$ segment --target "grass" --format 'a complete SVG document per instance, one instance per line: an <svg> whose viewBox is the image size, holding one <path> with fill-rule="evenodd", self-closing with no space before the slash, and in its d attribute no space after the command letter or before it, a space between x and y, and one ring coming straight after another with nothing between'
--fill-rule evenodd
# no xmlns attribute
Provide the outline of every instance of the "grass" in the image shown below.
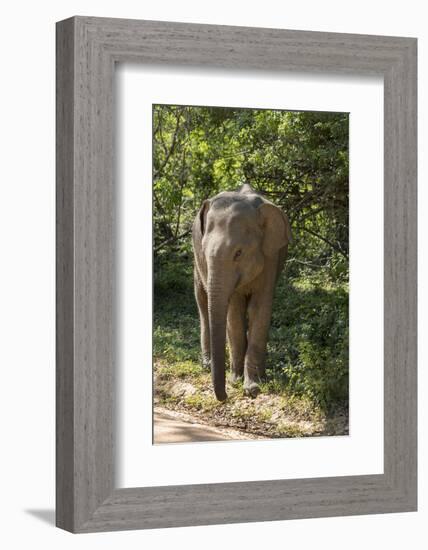
<svg viewBox="0 0 428 550"><path fill-rule="evenodd" d="M308 275L289 278L283 273L276 289L268 349L266 380L261 384L262 393L254 400L244 395L242 383L227 386L229 400L222 404L216 401L212 392L210 373L200 365L199 321L193 293L192 264L190 256L185 255L175 257L174 262L157 263L155 273L154 341L155 387L155 399L158 404L171 409L186 411L211 424L227 426L270 437L290 437L348 433L348 290L345 284L333 284Z"/></svg>

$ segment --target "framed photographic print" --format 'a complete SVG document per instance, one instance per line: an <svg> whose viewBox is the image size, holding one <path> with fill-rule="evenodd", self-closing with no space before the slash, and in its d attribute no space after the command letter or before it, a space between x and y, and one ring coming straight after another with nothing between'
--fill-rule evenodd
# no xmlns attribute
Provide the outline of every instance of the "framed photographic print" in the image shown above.
<svg viewBox="0 0 428 550"><path fill-rule="evenodd" d="M82 532L273 520L417 510L416 411L416 39L80 17L57 23L57 526L73 532Z"/></svg>

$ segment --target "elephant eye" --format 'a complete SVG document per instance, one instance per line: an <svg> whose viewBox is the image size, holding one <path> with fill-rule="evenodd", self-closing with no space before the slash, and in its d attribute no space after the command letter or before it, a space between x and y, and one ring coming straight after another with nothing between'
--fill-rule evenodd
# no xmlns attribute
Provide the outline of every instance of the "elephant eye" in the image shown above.
<svg viewBox="0 0 428 550"><path fill-rule="evenodd" d="M234 256L234 260L236 260L241 256L242 252L242 250L238 250L238 252L237 250Z"/></svg>

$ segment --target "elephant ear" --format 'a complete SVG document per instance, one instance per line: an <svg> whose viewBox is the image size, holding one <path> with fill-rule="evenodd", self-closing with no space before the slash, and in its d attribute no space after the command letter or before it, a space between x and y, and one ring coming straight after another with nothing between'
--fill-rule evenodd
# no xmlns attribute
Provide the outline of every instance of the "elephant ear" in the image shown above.
<svg viewBox="0 0 428 550"><path fill-rule="evenodd" d="M271 203L263 203L258 209L260 213L262 227L264 232L263 245L263 253L267 256L272 256L291 241L291 231L289 221L285 213L278 207Z"/></svg>
<svg viewBox="0 0 428 550"><path fill-rule="evenodd" d="M195 219L194 224L194 237L201 240L206 228L206 220L207 214L210 206L210 202L207 198L203 203Z"/></svg>

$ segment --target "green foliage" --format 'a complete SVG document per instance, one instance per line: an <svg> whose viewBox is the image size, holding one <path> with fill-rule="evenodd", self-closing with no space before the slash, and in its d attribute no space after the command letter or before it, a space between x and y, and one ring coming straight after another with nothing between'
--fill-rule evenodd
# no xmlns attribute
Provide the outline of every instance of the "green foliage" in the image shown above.
<svg viewBox="0 0 428 550"><path fill-rule="evenodd" d="M339 403L346 402L348 394L348 292L345 286L334 286L312 281L308 278L287 283L285 277L281 277L275 295L272 323L268 348L268 389L278 392L278 387L286 386L293 394L308 397L328 411Z"/></svg>
<svg viewBox="0 0 428 550"><path fill-rule="evenodd" d="M188 237L193 219L203 200L223 190L231 190L246 181L287 212L292 225L294 244L291 254L293 273L322 269L334 280L346 281L348 274L348 113L303 112L155 105L153 111L154 147L154 218L155 257L169 252L172 247L189 253Z"/></svg>
<svg viewBox="0 0 428 550"><path fill-rule="evenodd" d="M153 348L155 358L164 358L174 363L186 361L198 362L200 355L199 325L197 309L193 293L193 276L191 259L175 256L157 266L154 289L155 302L154 313Z"/></svg>
<svg viewBox="0 0 428 550"><path fill-rule="evenodd" d="M303 403L306 399L328 412L347 404L348 391L348 114L341 113L304 112L155 105L153 110L154 164L153 168L155 269L154 358L166 362L171 374L181 378L197 377L200 352L198 315L193 293L192 256L190 237L191 224L203 200L223 190L232 190L245 181L287 212L292 226L293 242L289 250L286 273L282 274L276 291L268 350L267 378L263 388L265 393L285 396L288 401L294 396ZM198 402L198 397L192 396L191 401Z"/></svg>
<svg viewBox="0 0 428 550"><path fill-rule="evenodd" d="M190 379L199 377L202 374L204 374L203 368L200 364L193 361L175 361L177 362L168 363L157 369L161 374L163 379L171 379L175 378L182 379ZM170 356L171 358L171 353L168 353L168 347L164 350L167 352L164 357ZM175 356L172 357L175 359Z"/></svg>
<svg viewBox="0 0 428 550"><path fill-rule="evenodd" d="M194 409L202 411L207 412L214 410L220 406L218 402L213 395L207 395L203 393L198 393L186 396L184 399L185 403L190 409Z"/></svg>

